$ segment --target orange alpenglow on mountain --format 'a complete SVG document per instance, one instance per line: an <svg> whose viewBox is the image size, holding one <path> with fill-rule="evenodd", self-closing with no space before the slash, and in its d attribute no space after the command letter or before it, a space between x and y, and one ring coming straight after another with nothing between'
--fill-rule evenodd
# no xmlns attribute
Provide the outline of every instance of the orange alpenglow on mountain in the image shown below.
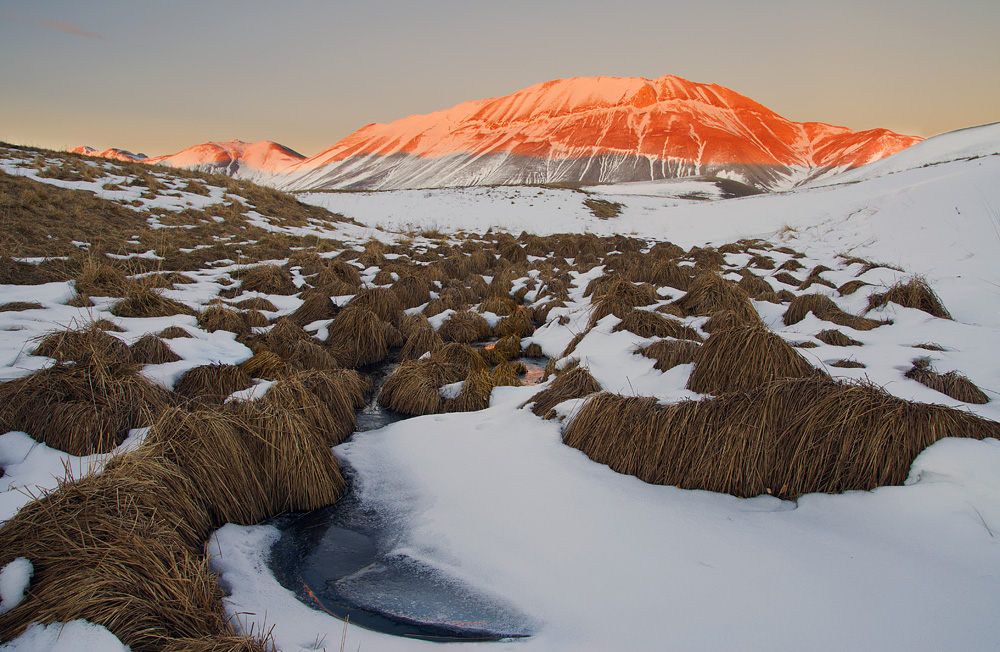
<svg viewBox="0 0 1000 652"><path fill-rule="evenodd" d="M177 166L195 167L247 177L286 189L339 188L389 189L490 184L523 184L560 182L609 183L700 176L723 176L765 189L785 189L819 175L864 165L904 149L923 139L878 129L859 132L820 123L798 123L787 120L753 100L718 85L694 83L671 75L657 79L600 77L563 79L542 83L504 97L465 102L443 111L406 117L389 124L370 124L307 160L275 143L207 143L168 157L147 159Z"/></svg>

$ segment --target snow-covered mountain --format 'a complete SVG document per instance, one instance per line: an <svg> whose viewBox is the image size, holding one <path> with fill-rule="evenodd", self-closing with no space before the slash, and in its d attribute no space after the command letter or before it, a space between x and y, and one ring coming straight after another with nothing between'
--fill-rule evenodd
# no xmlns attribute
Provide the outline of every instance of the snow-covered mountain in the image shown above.
<svg viewBox="0 0 1000 652"><path fill-rule="evenodd" d="M921 140L880 129L861 132L819 123L796 123L786 119L750 99L718 85L694 83L671 75L657 79L600 77L564 79L542 83L504 97L462 103L444 111L407 117L392 123L368 125L323 152L292 167L280 184L288 189L355 188L392 189L420 187L573 182L610 183L705 175L733 178L766 189L786 188L820 173L857 167L894 153Z"/></svg>
<svg viewBox="0 0 1000 652"><path fill-rule="evenodd" d="M115 148L109 148L104 150L100 150L84 145L68 150L71 153L123 161L141 162L149 158L143 153L134 154L126 150Z"/></svg>
<svg viewBox="0 0 1000 652"><path fill-rule="evenodd" d="M538 84L504 97L465 102L445 110L403 118L389 124L370 124L309 159L271 141L249 144L238 141L207 143L147 161L229 174L291 190L322 189L397 189L454 186L580 182L589 184L631 182L697 176L714 176L737 180L764 190L786 189L819 176L858 167L897 152L922 140L880 129L858 132L828 124L792 122L750 99L720 85L691 82L671 75L657 79L604 77L563 79Z"/></svg>

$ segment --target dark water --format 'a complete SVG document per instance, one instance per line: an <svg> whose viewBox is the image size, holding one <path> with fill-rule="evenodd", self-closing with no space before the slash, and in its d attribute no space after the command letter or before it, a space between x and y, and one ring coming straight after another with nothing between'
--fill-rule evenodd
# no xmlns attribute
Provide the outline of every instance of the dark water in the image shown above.
<svg viewBox="0 0 1000 652"><path fill-rule="evenodd" d="M337 503L313 512L284 515L271 521L282 533L272 548L269 565L277 580L307 605L362 627L389 634L440 642L477 640L484 641L531 636L531 619L513 608L478 592L440 570L405 555L393 552L395 537L392 526L376 511L362 504L351 491ZM407 417L380 407L374 399L357 413L357 436ZM524 384L537 383L547 359L520 358L529 368ZM369 371L379 387L396 365L386 365Z"/></svg>

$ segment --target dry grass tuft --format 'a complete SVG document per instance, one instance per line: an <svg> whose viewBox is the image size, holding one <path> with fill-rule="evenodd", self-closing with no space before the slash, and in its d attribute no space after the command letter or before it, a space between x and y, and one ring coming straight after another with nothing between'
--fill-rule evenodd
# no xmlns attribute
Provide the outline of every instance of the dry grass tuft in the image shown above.
<svg viewBox="0 0 1000 652"><path fill-rule="evenodd" d="M624 317L621 322L613 328L611 332L628 331L645 338L658 337L670 337L698 342L703 340L700 334L694 329L685 325L678 321L647 310L631 309Z"/></svg>
<svg viewBox="0 0 1000 652"><path fill-rule="evenodd" d="M495 367L491 373L491 381L495 387L506 386L520 387L522 384L520 376L526 373L526 367L521 362L503 362Z"/></svg>
<svg viewBox="0 0 1000 652"><path fill-rule="evenodd" d="M221 403L234 392L250 388L254 383L250 376L242 369L236 365L224 364L210 364L193 367L180 376L175 384L174 391L179 395L184 398L197 403L216 404Z"/></svg>
<svg viewBox="0 0 1000 652"><path fill-rule="evenodd" d="M480 315L474 311L467 310L451 314L444 322L438 331L443 340L461 343L470 343L484 339L490 335L492 331L487 321Z"/></svg>
<svg viewBox="0 0 1000 652"><path fill-rule="evenodd" d="M889 321L881 321L852 315L843 311L829 297L819 294L805 294L797 297L791 302L783 317L784 325L791 325L802 321L809 312L813 312L819 319L857 330L866 331L890 323Z"/></svg>
<svg viewBox="0 0 1000 652"><path fill-rule="evenodd" d="M853 294L861 288L869 285L868 283L858 280L853 280L845 283L838 288L838 292L840 296L848 296Z"/></svg>
<svg viewBox="0 0 1000 652"><path fill-rule="evenodd" d="M397 412L414 416L441 413L444 405L439 389L444 385L457 382L465 377L465 370L459 365L430 359L404 361L384 383L378 397L378 403Z"/></svg>
<svg viewBox="0 0 1000 652"><path fill-rule="evenodd" d="M900 281L890 287L883 293L874 293L869 296L866 312L885 306L889 302L895 303L901 306L921 310L936 317L947 319L953 319L938 297L923 278L914 276L905 282Z"/></svg>
<svg viewBox="0 0 1000 652"><path fill-rule="evenodd" d="M180 302L163 296L161 291L144 285L131 286L124 298L113 305L110 312L114 315L120 317L143 318L163 317L175 315L194 315L195 311Z"/></svg>
<svg viewBox="0 0 1000 652"><path fill-rule="evenodd" d="M829 345L844 347L849 346L862 346L861 342L854 339L835 329L827 329L815 335L817 339Z"/></svg>
<svg viewBox="0 0 1000 652"><path fill-rule="evenodd" d="M696 315L707 316L720 312L731 312L741 317L742 323L751 323L759 318L746 293L735 283L727 281L716 273L707 272L701 274L694 279L688 292L673 303L688 315Z"/></svg>
<svg viewBox="0 0 1000 652"><path fill-rule="evenodd" d="M490 297L482 301L477 308L479 312L483 313L487 312L491 312L501 317L510 315L519 309L518 303L508 296L502 297Z"/></svg>
<svg viewBox="0 0 1000 652"><path fill-rule="evenodd" d="M85 455L110 452L125 439L130 429L148 426L169 402L169 393L153 385L138 373L134 365L111 364L93 360L88 364L57 364L22 378L0 383L0 427L3 431L18 430L26 432L36 440L74 455Z"/></svg>
<svg viewBox="0 0 1000 652"><path fill-rule="evenodd" d="M483 358L480 349L461 343L453 343L447 344L431 354L430 359L437 361L460 366L465 374L470 373L475 370L483 370L489 367Z"/></svg>
<svg viewBox="0 0 1000 652"><path fill-rule="evenodd" d="M188 500L183 513L171 505L181 506L181 496L164 497L165 489L176 490L185 480L162 485L156 471L139 480L120 471L94 475L74 483L62 483L57 490L25 506L4 527L0 535L0 566L19 556L29 557L34 567L31 589L23 602L0 617L0 637L8 641L21 634L33 621L48 624L83 618L107 628L134 651L159 650L170 639L211 637L228 631L216 575L210 571L207 560L193 551L169 524L171 518L190 519L199 507Z"/></svg>
<svg viewBox="0 0 1000 652"><path fill-rule="evenodd" d="M866 365L856 360L850 359L841 359L830 363L830 367L841 368L866 368Z"/></svg>
<svg viewBox="0 0 1000 652"><path fill-rule="evenodd" d="M520 339L517 335L508 335L499 339L497 342L486 345L481 349L481 353L485 361L491 365L501 364L519 356L522 351Z"/></svg>
<svg viewBox="0 0 1000 652"><path fill-rule="evenodd" d="M657 302L660 298L654 286L648 285L636 285L616 275L604 282L594 284L592 288L592 300L593 310L590 323L592 327L601 319L612 314L623 319L631 309L642 306L647 306Z"/></svg>
<svg viewBox="0 0 1000 652"><path fill-rule="evenodd" d="M103 364L131 364L133 360L127 344L120 339L108 333L92 322L79 327L50 332L39 339L33 355L50 357L60 362L76 362L87 365L93 361Z"/></svg>
<svg viewBox="0 0 1000 652"><path fill-rule="evenodd" d="M314 291L304 292L302 296L303 302L289 317L293 322L303 327L316 321L333 319L337 314L339 310L330 297L324 293Z"/></svg>
<svg viewBox="0 0 1000 652"><path fill-rule="evenodd" d="M244 310L252 310L274 312L278 310L274 303L263 297L252 297L240 301L234 304L237 309Z"/></svg>
<svg viewBox="0 0 1000 652"><path fill-rule="evenodd" d="M259 292L263 294L292 295L299 291L294 284L289 271L272 264L252 266L238 270L232 274L233 277L242 280L241 289L245 292Z"/></svg>
<svg viewBox="0 0 1000 652"><path fill-rule="evenodd" d="M395 292L388 287L376 287L374 288L363 288L351 300L346 307L366 308L372 311L383 321L396 326L400 324L403 317L403 308Z"/></svg>
<svg viewBox="0 0 1000 652"><path fill-rule="evenodd" d="M19 312L28 310L41 309L43 308L42 304L35 302L7 302L9 303L0 304L0 312Z"/></svg>
<svg viewBox="0 0 1000 652"><path fill-rule="evenodd" d="M132 359L135 364L161 364L179 361L182 358L172 351L168 345L161 339L153 335L145 335L132 344L129 348Z"/></svg>
<svg viewBox="0 0 1000 652"><path fill-rule="evenodd" d="M782 338L765 327L752 326L717 331L712 334L704 345L700 346L695 357L695 367L688 381L687 388L698 393L718 394L730 392L745 392L755 389L776 379L826 377L824 373L813 366Z"/></svg>
<svg viewBox="0 0 1000 652"><path fill-rule="evenodd" d="M86 256L82 266L75 279L75 289L80 295L89 296L102 296L113 297L124 296L133 283L124 272L106 263L97 261L94 256Z"/></svg>
<svg viewBox="0 0 1000 652"><path fill-rule="evenodd" d="M544 357L544 353L540 345L533 342L524 348L523 355L530 358L540 358Z"/></svg>
<svg viewBox="0 0 1000 652"><path fill-rule="evenodd" d="M488 408L493 387L493 381L491 373L486 370L478 369L470 372L463 382L462 388L457 397L444 400L443 412L466 412L482 410Z"/></svg>
<svg viewBox="0 0 1000 652"><path fill-rule="evenodd" d="M515 336L519 338L529 336L534 333L534 326L530 315L531 309L524 309L520 307L509 315L502 318L497 325L495 329L496 334L500 337Z"/></svg>
<svg viewBox="0 0 1000 652"><path fill-rule="evenodd" d="M401 277L392 285L392 289L399 301L401 306L404 310L416 307L429 302L431 300L430 291L432 287L430 282L426 277L410 274Z"/></svg>
<svg viewBox="0 0 1000 652"><path fill-rule="evenodd" d="M654 368L660 371L666 371L676 366L694 362L700 345L694 341L673 339L664 339L650 345L639 351L643 356L656 360Z"/></svg>
<svg viewBox="0 0 1000 652"><path fill-rule="evenodd" d="M246 335L250 333L251 329L240 312L221 305L211 305L198 315L197 322L200 328L208 332L214 332L219 330L232 332L238 335Z"/></svg>
<svg viewBox="0 0 1000 652"><path fill-rule="evenodd" d="M348 306L339 313L328 328L328 344L338 360L346 366L355 367L378 362L385 359L389 354L388 325L372 310L364 307Z"/></svg>
<svg viewBox="0 0 1000 652"><path fill-rule="evenodd" d="M533 395L521 408L533 403L531 410L535 415L548 419L554 418L555 414L552 410L555 406L567 400L581 398L602 390L600 386L586 367L577 367L569 371L559 374L549 387Z"/></svg>
<svg viewBox="0 0 1000 652"><path fill-rule="evenodd" d="M903 401L870 384L844 384L813 378L773 382L750 391L664 406L652 398L600 394L589 401L565 431L564 442L585 452L591 459L651 483L729 493L743 498L768 493L792 499L805 493L862 490L903 483L917 454L943 437L962 436L980 439L1000 435L1000 424L955 409Z"/></svg>
<svg viewBox="0 0 1000 652"><path fill-rule="evenodd" d="M970 380L959 372L953 371L943 374L933 371L929 358L924 357L913 360L912 368L905 373L905 377L912 379L936 391L962 402L976 404L985 404L990 401L989 397Z"/></svg>
<svg viewBox="0 0 1000 652"><path fill-rule="evenodd" d="M242 362L238 365L249 377L270 380L275 380L288 374L290 371L287 365L280 355L270 350L260 350L250 358Z"/></svg>
<svg viewBox="0 0 1000 652"><path fill-rule="evenodd" d="M165 328L158 333L158 337L162 339L187 338L193 338L192 334L180 326L173 325Z"/></svg>

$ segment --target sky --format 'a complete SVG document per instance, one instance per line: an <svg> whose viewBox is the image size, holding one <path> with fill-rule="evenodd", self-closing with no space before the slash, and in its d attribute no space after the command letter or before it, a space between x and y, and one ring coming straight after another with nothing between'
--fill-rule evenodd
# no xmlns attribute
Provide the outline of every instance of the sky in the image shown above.
<svg viewBox="0 0 1000 652"><path fill-rule="evenodd" d="M448 108L462 101L502 96L550 79L582 76L659 77L669 73L697 82L719 84L751 98L791 120L825 122L858 130L881 127L922 137L1000 120L1000 3L995 0L849 0L813 2L722 0L706 3L636 0L509 0L489 3L466 0L379 1L319 0L211 0L207 2L134 0L0 0L0 141L58 149L78 146L117 147L150 155L169 154L208 140L277 141L309 157L365 125Z"/></svg>

